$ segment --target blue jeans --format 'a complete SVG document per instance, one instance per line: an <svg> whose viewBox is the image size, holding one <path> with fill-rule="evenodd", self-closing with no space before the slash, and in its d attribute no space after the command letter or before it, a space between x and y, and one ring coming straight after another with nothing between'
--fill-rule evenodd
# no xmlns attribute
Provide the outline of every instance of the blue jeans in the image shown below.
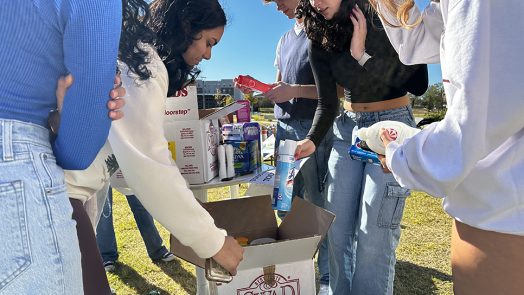
<svg viewBox="0 0 524 295"><path fill-rule="evenodd" d="M310 161L313 161L316 165L307 166L300 170L301 177L295 178L293 196L300 196L320 207L325 208L326 192L324 188L327 172L327 163L331 149L332 141L332 131L330 130L316 150L310 157ZM312 124L312 120L278 120L277 131L275 141L275 148L278 148L280 140L285 140L289 139L297 141L304 139L307 135ZM329 278L327 239L320 246L318 257L318 265L320 276L320 284L329 284Z"/></svg>
<svg viewBox="0 0 524 295"><path fill-rule="evenodd" d="M163 245L163 241L159 234L152 217L143 206L140 202L137 197L133 195L126 196L127 200L147 250L148 256L153 260L160 260L164 254L169 252L167 248ZM118 261L118 252L113 223L112 206L112 190L110 187L101 217L97 226L97 242L103 261Z"/></svg>
<svg viewBox="0 0 524 295"><path fill-rule="evenodd" d="M367 127L378 121L389 120L400 121L412 126L416 126L410 106L381 112L357 113L346 112L336 118L333 128L334 136L333 147L329 161L327 209L337 215L328 235L330 256L330 294L346 295L350 294L369 295L392 294L396 259L395 252L400 236L400 223L406 199L410 191L399 186L392 175L384 173L380 166L351 159L348 153L354 127Z"/></svg>
<svg viewBox="0 0 524 295"><path fill-rule="evenodd" d="M76 223L72 218L72 208L67 195L63 170L57 165L50 145L49 132L45 127L13 120L0 120L0 294L83 294L81 258L76 230Z"/></svg>

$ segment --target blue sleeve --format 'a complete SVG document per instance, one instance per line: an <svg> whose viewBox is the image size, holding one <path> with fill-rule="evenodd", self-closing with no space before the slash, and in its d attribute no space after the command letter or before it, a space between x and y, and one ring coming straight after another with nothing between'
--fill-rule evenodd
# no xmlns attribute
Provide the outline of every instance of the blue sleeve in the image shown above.
<svg viewBox="0 0 524 295"><path fill-rule="evenodd" d="M59 165L65 169L74 170L81 170L87 168L94 159L106 140L111 123L106 105L112 88L116 69L116 65L121 27L122 11L121 1L73 0L61 8L59 12L63 21L63 41L64 63L67 69L74 76L74 82L65 97L61 115L61 119L59 131L53 145L53 149Z"/></svg>

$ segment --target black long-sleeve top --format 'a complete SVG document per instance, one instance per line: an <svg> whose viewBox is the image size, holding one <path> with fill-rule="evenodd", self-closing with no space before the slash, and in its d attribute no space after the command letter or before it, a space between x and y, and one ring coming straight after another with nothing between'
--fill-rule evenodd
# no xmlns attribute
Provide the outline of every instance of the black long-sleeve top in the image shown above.
<svg viewBox="0 0 524 295"><path fill-rule="evenodd" d="M390 43L384 30L368 26L368 33L366 39L366 52L372 56L362 67L353 57L348 50L341 52L329 52L325 50L316 42L310 42L309 51L309 57L319 95L318 103L312 126L307 137L314 142L315 146L319 144L333 123L338 113L339 101L337 95L337 83L344 88L345 99L353 103L365 103L382 101L397 98L405 95L409 92L415 95L422 95L428 88L428 76L427 65L418 65L408 66L401 63L397 53Z"/></svg>

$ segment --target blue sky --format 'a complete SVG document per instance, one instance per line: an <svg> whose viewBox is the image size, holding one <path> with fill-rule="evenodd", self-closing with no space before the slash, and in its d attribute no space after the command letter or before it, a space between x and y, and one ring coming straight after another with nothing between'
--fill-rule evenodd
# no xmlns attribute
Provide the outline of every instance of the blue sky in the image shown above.
<svg viewBox="0 0 524 295"><path fill-rule="evenodd" d="M264 82L273 82L275 78L274 58L276 45L281 35L291 28L294 22L276 10L275 4L264 5L261 0L220 0L228 17L228 24L222 39L218 45L213 48L211 60L202 62L199 67L202 71L200 78L206 80L214 80L232 78L241 74L248 74ZM430 65L430 85L441 81L440 65ZM430 0L416 0L418 5L425 5Z"/></svg>

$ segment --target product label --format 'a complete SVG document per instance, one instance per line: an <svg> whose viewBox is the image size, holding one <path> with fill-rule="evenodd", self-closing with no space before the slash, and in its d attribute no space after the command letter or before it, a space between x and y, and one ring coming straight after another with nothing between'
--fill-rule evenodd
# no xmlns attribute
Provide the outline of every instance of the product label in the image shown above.
<svg viewBox="0 0 524 295"><path fill-rule="evenodd" d="M279 160L277 164L277 175L279 175L278 180L278 192L276 200L276 210L287 211L291 210L293 187L295 173L294 166L294 156L290 155L280 155Z"/></svg>
<svg viewBox="0 0 524 295"><path fill-rule="evenodd" d="M374 152L362 149L360 142L361 144L361 142L359 138L357 138L355 144L352 145L348 151L350 156L352 160L357 160L377 165L381 165L380 161L378 157L378 154Z"/></svg>

